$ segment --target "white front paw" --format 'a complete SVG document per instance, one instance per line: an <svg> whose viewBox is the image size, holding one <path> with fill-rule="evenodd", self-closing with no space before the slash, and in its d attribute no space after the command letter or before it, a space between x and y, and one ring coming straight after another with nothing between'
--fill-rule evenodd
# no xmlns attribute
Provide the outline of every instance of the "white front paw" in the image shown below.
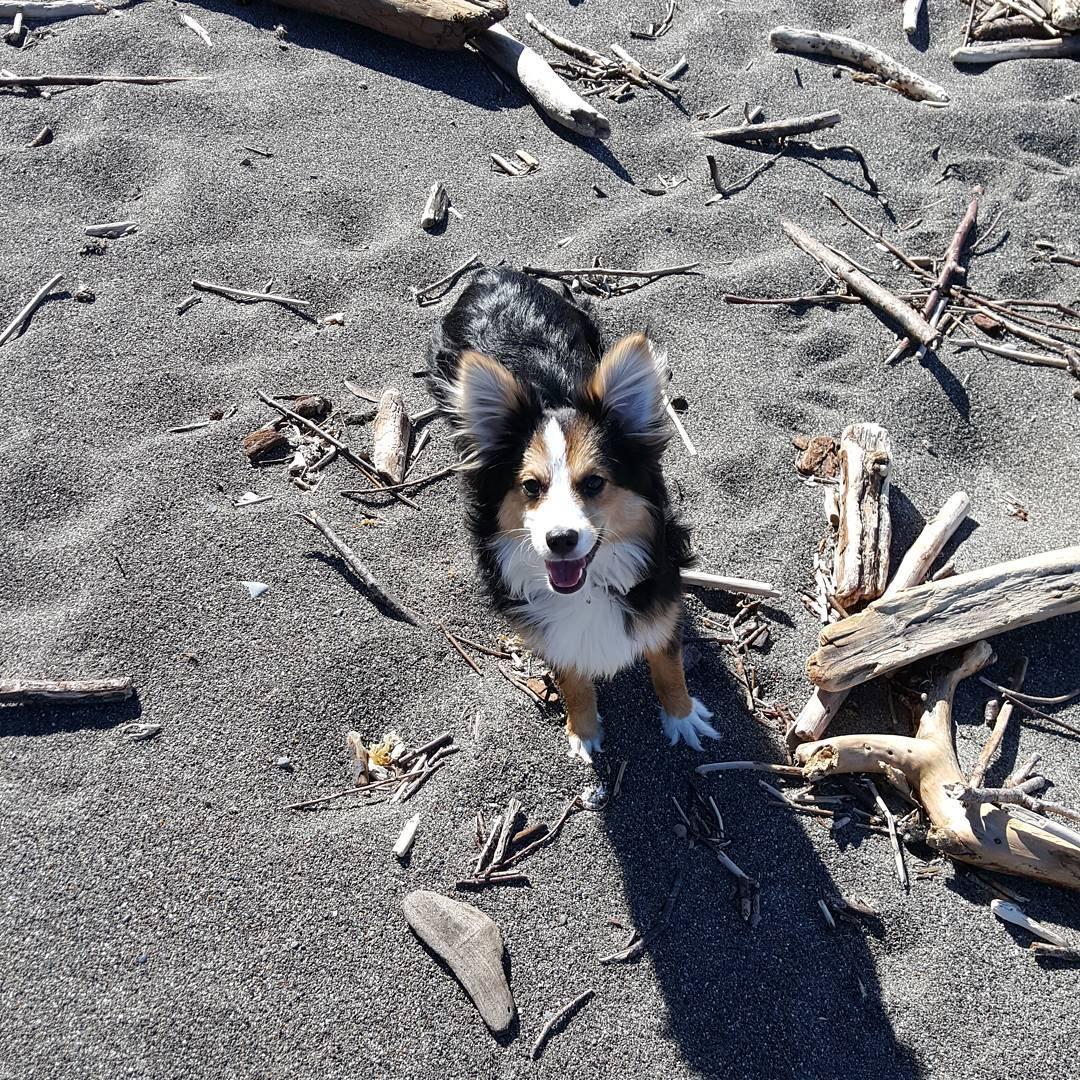
<svg viewBox="0 0 1080 1080"><path fill-rule="evenodd" d="M720 735L709 722L713 715L696 697L691 702L691 710L686 716L680 717L673 716L661 708L660 712L663 729L673 747L682 739L692 748L699 751L703 749L700 740L700 736L719 740Z"/></svg>
<svg viewBox="0 0 1080 1080"><path fill-rule="evenodd" d="M568 735L569 748L566 755L572 759L578 759L587 764L592 764L592 755L601 751L603 739L603 728L601 719L598 715L596 733L592 738L583 739L573 733Z"/></svg>

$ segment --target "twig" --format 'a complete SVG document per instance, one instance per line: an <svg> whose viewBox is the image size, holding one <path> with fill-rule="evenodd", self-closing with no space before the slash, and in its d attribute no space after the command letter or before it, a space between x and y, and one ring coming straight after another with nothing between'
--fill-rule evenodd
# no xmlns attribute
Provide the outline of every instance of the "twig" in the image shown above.
<svg viewBox="0 0 1080 1080"><path fill-rule="evenodd" d="M378 599L393 609L407 622L414 626L425 626L424 620L410 609L388 589L379 583L372 573L317 512L314 510L296 515L321 533L346 563L349 568Z"/></svg>
<svg viewBox="0 0 1080 1080"><path fill-rule="evenodd" d="M696 449L687 432L670 401L666 402L666 411L683 443L689 455L693 457L697 455Z"/></svg>
<svg viewBox="0 0 1080 1080"><path fill-rule="evenodd" d="M156 85L200 81L210 81L210 76L138 76L116 75L8 75L0 77L0 87L26 87L80 85L96 85L106 83L118 83L140 85Z"/></svg>
<svg viewBox="0 0 1080 1080"><path fill-rule="evenodd" d="M487 865L494 851L500 835L502 820L502 815L498 815L493 822L488 837L477 858L473 872L473 878L478 877Z"/></svg>
<svg viewBox="0 0 1080 1080"><path fill-rule="evenodd" d="M482 677L483 672L475 662L464 650L456 637L441 622L436 625L448 642L458 654L475 673Z"/></svg>
<svg viewBox="0 0 1080 1080"><path fill-rule="evenodd" d="M729 185L725 186L719 183L713 158L709 157L711 175L718 194L706 200L706 206L712 205L719 201L724 200L744 189L754 180L768 170L782 157L788 152L788 147L784 145L781 149L755 167L749 172Z"/></svg>
<svg viewBox="0 0 1080 1080"><path fill-rule="evenodd" d="M969 46L953 50L949 57L955 65L988 65L1015 59L1068 58L1080 56L1080 35L1070 35L1064 38L1049 40L1018 40L980 46Z"/></svg>
<svg viewBox="0 0 1080 1080"><path fill-rule="evenodd" d="M63 274L56 274L46 285L42 287L16 315L0 335L0 347L7 343L29 319L44 300L48 294L62 279Z"/></svg>
<svg viewBox="0 0 1080 1080"><path fill-rule="evenodd" d="M693 263L650 270L641 270L598 267L571 268L561 269L523 266L521 272L543 278L605 277L645 279L649 281L666 276L688 274L701 264L694 262Z"/></svg>
<svg viewBox="0 0 1080 1080"><path fill-rule="evenodd" d="M410 481L405 481L399 484L374 487L363 489L343 489L338 492L339 495L352 496L392 493L420 486L444 478L460 471L468 465L464 462L459 462Z"/></svg>
<svg viewBox="0 0 1080 1080"><path fill-rule="evenodd" d="M598 957L598 963L605 965L629 962L637 958L644 950L668 925L683 884L682 874L677 874L657 921L643 934L635 933L627 945L621 950Z"/></svg>
<svg viewBox="0 0 1080 1080"><path fill-rule="evenodd" d="M1051 705L1064 704L1080 696L1080 688L1062 695L1050 696L1038 696L1020 692L1019 688L1002 686L980 675L978 679L986 686L1001 693L1008 695L1011 699L1021 704L1038 705Z"/></svg>
<svg viewBox="0 0 1080 1080"><path fill-rule="evenodd" d="M983 781L986 771L996 752L1007 730L1013 711L1013 702L1006 700L1003 705L994 699L990 703L999 705L992 732L983 747L969 778L969 787L978 788ZM1018 663L1010 681L1012 692L1019 692L1023 685L1028 665L1027 657L1023 657Z"/></svg>
<svg viewBox="0 0 1080 1080"><path fill-rule="evenodd" d="M866 783L872 792L878 809L886 821L890 840L894 854L898 879L902 889L905 891L909 890L909 881L902 848L896 829L896 819L882 797L873 781L867 779Z"/></svg>
<svg viewBox="0 0 1080 1080"><path fill-rule="evenodd" d="M475 267L483 265L479 253L476 253L465 262L456 268L443 278L426 286L420 288L410 287L410 291L418 305L422 307L437 303L446 292L437 297L430 295L440 288L444 288L448 291L462 274Z"/></svg>
<svg viewBox="0 0 1080 1080"><path fill-rule="evenodd" d="M284 806L283 809L296 810L305 809L339 799L349 795L358 794L365 794L372 790L398 785L422 775L422 771L418 771L384 779L359 786L355 785L327 795Z"/></svg>
<svg viewBox="0 0 1080 1080"><path fill-rule="evenodd" d="M695 137L713 139L722 143L734 145L750 142L774 142L794 136L832 127L840 123L841 115L837 110L804 117L797 117L760 123L743 125L693 133Z"/></svg>
<svg viewBox="0 0 1080 1080"><path fill-rule="evenodd" d="M1068 358L1028 352L1008 346L998 345L985 341L968 338L952 338L951 343L958 348L975 348L985 353L1001 356L1032 366L1043 366L1063 370L1070 370L1071 365Z"/></svg>
<svg viewBox="0 0 1080 1080"><path fill-rule="evenodd" d="M243 290L195 279L192 283L192 287L198 290L209 292L241 302L271 302L287 306L310 307L309 301L289 297L266 292L255 292Z"/></svg>
<svg viewBox="0 0 1080 1080"><path fill-rule="evenodd" d="M511 655L502 650L494 649L471 640L454 633L454 637L463 645L480 653L499 659L512 659Z"/></svg>
<svg viewBox="0 0 1080 1080"><path fill-rule="evenodd" d="M555 825L546 834L502 861L500 869L507 868L523 860L535 851L553 841L560 833L566 822L573 812L581 808L581 801L579 796L574 796L567 803Z"/></svg>
<svg viewBox="0 0 1080 1080"><path fill-rule="evenodd" d="M532 1048L530 1056L532 1060L537 1060L541 1055L556 1026L567 1021L585 1004L594 996L595 990L588 989L559 1010L543 1027Z"/></svg>
<svg viewBox="0 0 1080 1080"><path fill-rule="evenodd" d="M1043 942L1032 942L1028 947L1029 953L1040 959L1050 959L1068 961L1075 961L1080 960L1080 947L1061 946Z"/></svg>
<svg viewBox="0 0 1080 1080"><path fill-rule="evenodd" d="M197 20L185 12L181 12L180 17L184 25L192 30L203 40L207 47L213 48L213 43L208 33Z"/></svg>
<svg viewBox="0 0 1080 1080"><path fill-rule="evenodd" d="M645 40L655 40L665 35L671 27L676 9L675 0L668 0L665 14L661 22L657 23L653 22L643 31L638 31L630 28L630 37Z"/></svg>
<svg viewBox="0 0 1080 1080"><path fill-rule="evenodd" d="M437 181L431 188L423 210L420 222L421 229L430 230L443 224L446 220L449 207L449 197L444 184Z"/></svg>
<svg viewBox="0 0 1080 1080"><path fill-rule="evenodd" d="M705 775L716 772L739 770L745 770L762 771L780 775L800 778L804 777L804 771L801 767L753 761L725 761L699 765L695 770L699 775Z"/></svg>
<svg viewBox="0 0 1080 1080"><path fill-rule="evenodd" d="M683 586L688 586L719 590L769 598L780 598L783 594L768 583L733 577L729 577L685 569L679 572Z"/></svg>

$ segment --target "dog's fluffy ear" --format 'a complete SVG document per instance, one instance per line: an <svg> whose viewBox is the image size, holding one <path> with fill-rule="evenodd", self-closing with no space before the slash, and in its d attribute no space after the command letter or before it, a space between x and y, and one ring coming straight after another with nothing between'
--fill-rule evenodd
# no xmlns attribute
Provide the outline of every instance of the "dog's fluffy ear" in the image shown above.
<svg viewBox="0 0 1080 1080"><path fill-rule="evenodd" d="M460 355L456 382L453 389L453 401L459 427L481 453L495 449L505 437L508 426L513 417L526 403L523 387L505 367L489 356L469 350Z"/></svg>
<svg viewBox="0 0 1080 1080"><path fill-rule="evenodd" d="M670 435L665 414L665 390L668 374L665 352L657 348L643 332L624 336L606 352L586 386L586 397L600 407L603 414L614 419L627 436L662 445Z"/></svg>

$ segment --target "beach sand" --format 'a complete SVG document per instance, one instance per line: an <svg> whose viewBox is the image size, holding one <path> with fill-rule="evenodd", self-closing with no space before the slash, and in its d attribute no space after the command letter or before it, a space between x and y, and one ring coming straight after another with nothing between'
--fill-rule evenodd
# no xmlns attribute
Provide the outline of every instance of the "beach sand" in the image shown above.
<svg viewBox="0 0 1080 1080"><path fill-rule="evenodd" d="M601 49L616 40L659 69L688 56L679 105L652 93L606 108L614 133L606 146L563 137L471 54L433 55L352 27L262 3L179 5L150 0L113 15L60 21L30 50L0 49L0 64L21 73L200 73L210 82L0 93L0 322L57 271L65 278L22 335L0 349L0 676L133 676L137 700L98 708L14 708L0 712L0 1078L393 1077L929 1077L1080 1076L1074 1047L1078 970L1038 966L989 910L990 894L949 865L900 893L886 837L826 827L774 805L751 773L709 778L739 864L762 882L761 926L747 929L720 867L675 837L671 793L685 793L694 766L713 759L783 759L781 734L748 716L728 656L698 642L690 689L712 707L723 738L700 753L665 745L645 671L635 667L600 690L608 743L595 771L566 760L559 716L543 716L484 660L481 680L436 637L385 617L350 581L295 512L318 508L381 579L418 609L483 642L506 632L479 591L452 479L417 493L418 512L394 503L365 510L335 494L360 478L339 460L314 494L291 488L282 468L249 469L238 439L270 417L253 393L324 392L345 412L365 409L342 385L399 386L413 412L429 404L418 378L431 325L449 305L420 309L409 294L479 252L488 264L658 266L699 261L699 270L596 305L606 335L647 327L668 347L697 458L673 442L666 469L705 570L774 581L785 597L768 609L773 640L758 662L764 696L801 707L818 626L798 602L824 522L819 491L799 483L790 438L878 420L894 437L895 553L956 489L972 496L971 524L955 557L960 571L1078 542L1080 410L1067 374L956 350L886 366L894 336L865 308L796 310L726 306L724 292L783 295L816 290L822 274L781 235L778 221L792 218L902 289L905 277L822 201L829 191L863 219L893 228L850 159L782 159L744 191L708 209L707 148L730 181L762 161L760 153L695 141L693 114L731 102L721 124L760 104L770 118L839 108L844 124L818 141L857 144L880 180L911 253L943 253L977 182L1003 236L974 260L969 279L987 294L1078 302L1080 269L1032 262L1035 241L1080 242L1080 64L1020 61L975 74L954 69L946 56L962 37L967 5L930 0L928 49L904 41L897 2L684 3L661 41L632 43L627 30L658 16L649 0L538 0L531 9L548 25ZM626 760L624 788L604 813L574 815L559 840L527 863L531 889L493 889L470 898L502 927L521 1028L494 1041L457 984L426 955L401 918L401 897L416 887L447 892L472 863L475 811L491 817L514 795L539 820ZM463 748L412 802L289 813L283 805L346 785L345 731L375 739L392 727L413 745L449 729ZM952 106L934 110L767 47L777 23L845 32L889 51L950 90ZM998 678L1024 653L1032 693L1059 694L1077 683L1080 618L1069 617L995 639ZM1080 806L1076 739L1024 722L989 775L995 782L1034 750L1058 800ZM625 936L609 920L651 926L678 871L685 884L670 925L635 966L597 965ZM178 316L194 277L309 299L309 314L210 296ZM1014 880L1029 913L1080 937L1076 896ZM816 900L836 890L868 896L881 913L866 929L826 929ZM959 754L970 765L983 741L986 690L969 680L958 694ZM883 729L890 723L881 687L854 692L835 730ZM547 1016L589 986L597 995L533 1064L527 1052ZM435 236L417 228L426 191L442 179L463 217ZM492 173L487 155L524 148L543 164L527 179ZM86 224L131 219L139 231L87 254ZM405 817L422 815L412 858L401 867L389 852ZM118 729L133 718L163 726L157 739L130 744ZM235 416L183 435L167 429L234 404ZM438 429L421 472L454 460L445 431ZM663 198L639 190L660 172L691 178ZM733 597L695 595L690 611L733 612ZM179 22L184 9L209 31L212 49ZM237 510L231 500L249 488L274 499ZM507 25L533 44L520 5ZM312 319L339 310L346 325L319 329ZM239 580L271 587L251 601ZM54 141L27 147L45 123ZM1077 702L1059 716L1080 725Z"/></svg>

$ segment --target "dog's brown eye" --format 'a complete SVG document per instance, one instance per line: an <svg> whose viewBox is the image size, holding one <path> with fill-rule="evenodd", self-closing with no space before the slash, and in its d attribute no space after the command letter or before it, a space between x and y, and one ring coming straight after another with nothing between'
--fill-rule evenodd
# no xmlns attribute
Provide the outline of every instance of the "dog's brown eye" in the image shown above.
<svg viewBox="0 0 1080 1080"><path fill-rule="evenodd" d="M541 486L538 480L530 478L522 482L522 488L525 494L531 498L537 498L541 492Z"/></svg>
<svg viewBox="0 0 1080 1080"><path fill-rule="evenodd" d="M580 489L585 496L590 497L596 497L604 487L606 482L603 477L596 475L589 475L580 483Z"/></svg>

